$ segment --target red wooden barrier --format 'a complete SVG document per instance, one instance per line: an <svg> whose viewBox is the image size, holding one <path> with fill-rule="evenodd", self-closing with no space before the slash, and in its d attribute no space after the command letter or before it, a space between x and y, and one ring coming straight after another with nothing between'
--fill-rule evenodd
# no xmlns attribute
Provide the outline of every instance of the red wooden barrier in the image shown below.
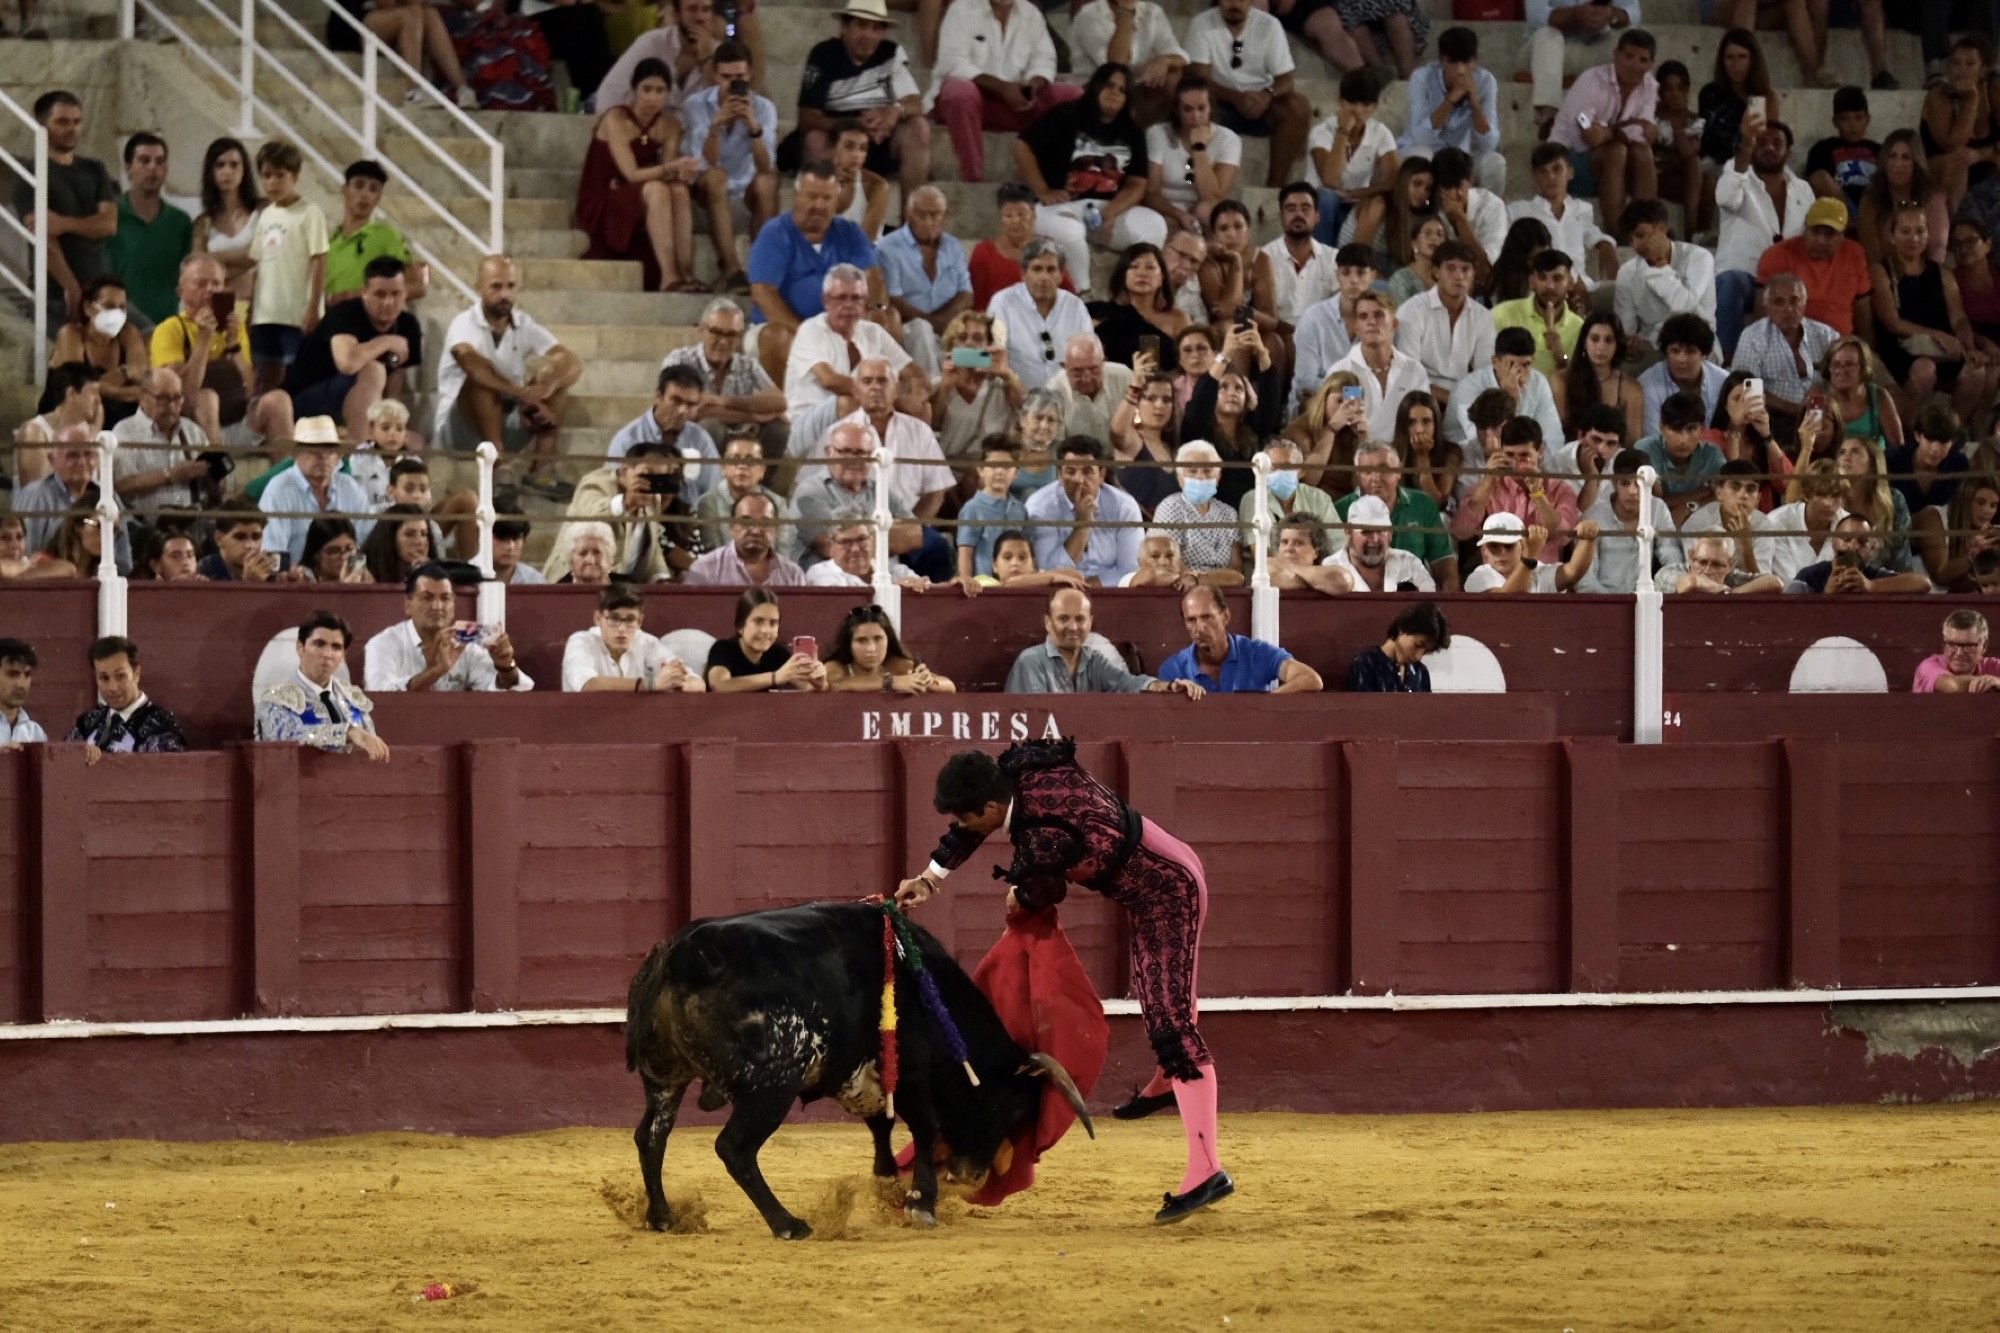
<svg viewBox="0 0 2000 1333"><path fill-rule="evenodd" d="M75 1018L141 1020L619 1005L637 958L689 917L883 891L926 856L942 825L927 799L946 741L768 743L696 738L628 744L400 746L388 767L276 745L183 756L113 757L86 771L80 747L56 745L0 755L0 820L18 835L0 853L0 1021ZM1932 741L1912 776L1896 743L1829 739L1630 748L1599 739L1181 741L1153 735L1085 739L1083 760L1204 855L1213 892L1201 984L1205 994L1460 993L1994 984L2000 976L2000 743L1991 738ZM968 964L995 936L1003 888L987 875L1001 849L987 847L924 918ZM1116 911L1081 890L1063 907L1065 923L1100 991L1124 994L1126 938Z"/></svg>

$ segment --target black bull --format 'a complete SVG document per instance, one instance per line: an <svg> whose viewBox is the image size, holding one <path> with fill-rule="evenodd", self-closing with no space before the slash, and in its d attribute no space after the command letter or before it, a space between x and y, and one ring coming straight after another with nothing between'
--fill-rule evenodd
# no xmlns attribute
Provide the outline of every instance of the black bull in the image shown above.
<svg viewBox="0 0 2000 1333"><path fill-rule="evenodd" d="M649 1226L662 1231L673 1223L660 1178L665 1149L687 1086L700 1079L702 1109L733 1108L715 1143L719 1158L779 1239L803 1239L811 1228L780 1205L761 1173L756 1156L796 1101L832 1098L867 1121L874 1138L874 1173L887 1178L896 1174L879 1071L883 933L881 909L864 903L807 905L692 923L650 953L630 984L626 1058L645 1083L646 1108L635 1134L647 1194ZM934 1225L938 1149L948 1152L951 1177L975 1181L994 1167L1014 1131L1033 1127L1047 1080L1057 1085L1095 1136L1075 1085L1052 1057L1027 1052L1009 1036L992 1005L932 935L913 925L914 938L981 1081L973 1087L929 1015L907 967L898 967L897 997L899 1070L893 1110L908 1124L916 1147L907 1214L921 1225Z"/></svg>

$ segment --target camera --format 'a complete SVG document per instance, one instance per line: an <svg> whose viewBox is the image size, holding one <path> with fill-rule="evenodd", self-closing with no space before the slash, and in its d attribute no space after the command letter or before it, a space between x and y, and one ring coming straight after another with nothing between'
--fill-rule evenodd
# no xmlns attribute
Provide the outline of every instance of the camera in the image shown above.
<svg viewBox="0 0 2000 1333"><path fill-rule="evenodd" d="M211 480L220 481L233 473L235 466L233 457L220 449L200 452L196 459L206 465Z"/></svg>
<svg viewBox="0 0 2000 1333"><path fill-rule="evenodd" d="M664 496L677 496L680 492L681 480L678 474L655 472L647 474L644 480L644 489L650 494Z"/></svg>

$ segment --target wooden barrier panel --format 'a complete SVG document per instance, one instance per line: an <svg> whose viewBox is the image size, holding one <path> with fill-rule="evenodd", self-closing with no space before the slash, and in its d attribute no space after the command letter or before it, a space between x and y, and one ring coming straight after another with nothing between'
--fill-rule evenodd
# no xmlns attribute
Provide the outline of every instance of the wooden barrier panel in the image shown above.
<svg viewBox="0 0 2000 1333"><path fill-rule="evenodd" d="M748 743L700 738L625 744L399 746L388 767L276 744L185 756L114 756L87 770L81 747L58 744L0 756L0 826L17 831L0 863L0 1021L180 1019L618 1005L644 951L693 917L885 892L927 858L946 822L928 803L946 741ZM2000 742L1990 737L1929 744L1917 775L1895 742L1820 739L1631 748L1602 739L1457 741L1292 738L1171 743L1146 736L1083 741L1083 762L1204 858L1211 896L1201 988L1208 994L1632 992L2000 983ZM961 870L921 918L970 966L999 933L1005 843L993 843ZM1080 888L1063 905L1064 924L1102 994L1127 993L1129 931L1116 907Z"/></svg>

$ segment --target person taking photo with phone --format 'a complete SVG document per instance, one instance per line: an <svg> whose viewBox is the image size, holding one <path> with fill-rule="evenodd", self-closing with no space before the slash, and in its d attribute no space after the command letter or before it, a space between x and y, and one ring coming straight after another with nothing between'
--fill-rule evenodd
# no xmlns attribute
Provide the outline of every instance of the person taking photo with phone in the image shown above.
<svg viewBox="0 0 2000 1333"><path fill-rule="evenodd" d="M439 563L426 563L412 570L405 581L406 619L383 630L368 641L364 651L366 689L373 692L529 692L535 681L517 665L513 646L504 628L456 618L456 594L447 569Z"/></svg>

